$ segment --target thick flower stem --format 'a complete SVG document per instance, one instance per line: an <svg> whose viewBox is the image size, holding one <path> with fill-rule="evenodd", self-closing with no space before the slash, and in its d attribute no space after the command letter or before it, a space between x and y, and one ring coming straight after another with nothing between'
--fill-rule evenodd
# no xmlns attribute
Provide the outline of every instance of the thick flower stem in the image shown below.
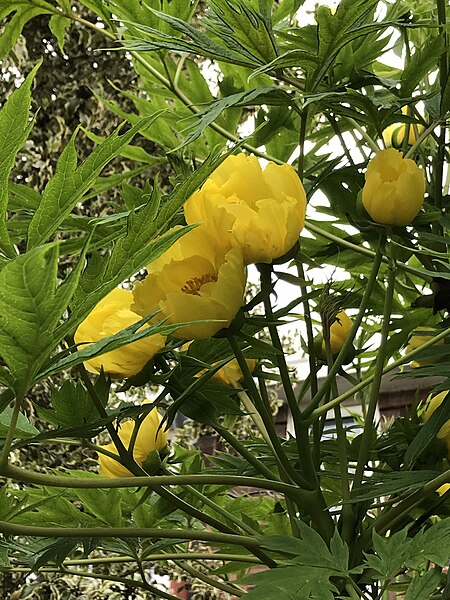
<svg viewBox="0 0 450 600"><path fill-rule="evenodd" d="M48 538L78 538L82 539L89 538L144 538L197 540L220 544L238 545L253 550L260 550L261 542L255 537L221 533L204 530L190 529L139 528L89 527L58 527L34 526L15 524L0 520L0 532L5 535L41 537Z"/></svg>
<svg viewBox="0 0 450 600"><path fill-rule="evenodd" d="M285 482L243 476L208 474L173 475L169 476L142 476L107 478L81 478L77 477L49 475L16 467L11 464L1 469L0 474L15 481L52 487L74 489L102 489L140 487L147 487L151 489L155 489L162 485L166 486L205 485L221 485L233 487L254 487L260 489L269 490L287 495L297 502L307 506L312 502L312 493Z"/></svg>
<svg viewBox="0 0 450 600"><path fill-rule="evenodd" d="M308 356L310 371L309 377L310 381L311 397L315 396L318 390L317 367L314 344L314 333L312 324L311 309L308 299L308 289L305 283L299 286L302 295L305 299L302 302L304 313L304 318L307 334L307 338ZM295 261L298 275L301 280L305 282L305 274L302 262L297 258ZM300 401L298 397L296 401Z"/></svg>
<svg viewBox="0 0 450 600"><path fill-rule="evenodd" d="M343 503L341 519L341 523L345 523L350 518L351 520L353 512L351 505L348 503L350 499L350 485L348 469L347 436L343 424L340 404L334 408L334 412L336 428L337 445L339 458L339 463L341 478L341 487ZM328 370L331 370L333 363L333 358L330 343L330 330L325 327L323 327L327 361L328 366ZM333 397L337 397L339 393L335 376L332 381L331 392Z"/></svg>
<svg viewBox="0 0 450 600"><path fill-rule="evenodd" d="M303 412L303 418L310 418L316 414L321 415L327 413L324 409L325 406L332 408L337 405L335 399L319 408L317 408L323 397L327 394L349 351L363 318L371 296L373 288L376 282L382 259L381 240L380 241L374 259L373 266L362 297L359 308L358 313L353 320L351 329L338 355L330 368L326 379L317 393L311 400L309 404ZM312 423L315 420L311 419Z"/></svg>
<svg viewBox="0 0 450 600"><path fill-rule="evenodd" d="M372 438L375 426L374 421L386 356L386 346L389 335L396 271L395 260L391 258L390 263L384 307L380 346L375 367L373 381L370 392L365 420L364 429L362 435L355 474L353 479L352 494L359 488L363 479L365 467L369 457L372 444ZM355 522L356 515L353 520L346 520L343 524L343 539L347 541L354 538Z"/></svg>
<svg viewBox="0 0 450 600"><path fill-rule="evenodd" d="M291 464L281 444L273 424L272 416L267 409L262 400L249 369L246 361L238 342L234 336L230 336L228 340L244 376L244 382L251 397L261 417L275 452L275 457L278 462L281 476L283 480L293 481L304 487L308 488L308 484L295 470Z"/></svg>
<svg viewBox="0 0 450 600"><path fill-rule="evenodd" d="M296 440L300 464L302 465L303 473L312 489L321 489L318 480L311 453L308 429L302 422L302 418L290 377L286 361L282 344L278 334L277 328L274 324L274 315L270 300L271 280L271 276L272 270L271 265L259 264L258 268L261 278L261 288L263 295L265 312L268 325L267 325L273 346L277 351L276 360L287 402L293 418Z"/></svg>

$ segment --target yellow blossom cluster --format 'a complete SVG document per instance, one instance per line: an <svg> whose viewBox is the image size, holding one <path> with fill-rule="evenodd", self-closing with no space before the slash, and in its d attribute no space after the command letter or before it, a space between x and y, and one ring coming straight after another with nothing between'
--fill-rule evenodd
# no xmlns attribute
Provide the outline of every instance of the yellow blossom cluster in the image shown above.
<svg viewBox="0 0 450 600"><path fill-rule="evenodd" d="M169 324L186 323L174 331L173 337L191 340L208 338L230 325L243 303L246 280L246 265L253 262L270 262L286 253L297 241L305 220L306 196L301 182L292 166L268 163L263 170L257 158L243 153L227 157L198 190L185 203L185 217L187 224L198 225L182 236L160 256L147 266L147 275L143 281L136 283L132 292L117 288L102 300L79 327L75 335L75 342L81 346L113 334L136 322L141 318L154 314L153 323L164 320ZM87 361L86 365L89 370L99 373L101 368L111 377L123 378L135 375L164 345L166 339L156 334Z"/></svg>

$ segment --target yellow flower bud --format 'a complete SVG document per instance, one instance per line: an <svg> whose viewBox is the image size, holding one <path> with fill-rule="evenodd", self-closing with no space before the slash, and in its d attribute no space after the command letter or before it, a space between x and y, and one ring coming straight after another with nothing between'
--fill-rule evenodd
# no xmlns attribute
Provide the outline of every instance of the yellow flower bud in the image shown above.
<svg viewBox="0 0 450 600"><path fill-rule="evenodd" d="M417 141L417 139L425 129L420 123L409 123L409 128L407 123L394 123L384 129L382 133L384 142L387 147L393 146L395 148L400 148L403 144L407 129L409 130L408 135L408 140L407 144L411 146ZM402 113L407 115L407 107L402 107Z"/></svg>
<svg viewBox="0 0 450 600"><path fill-rule="evenodd" d="M156 408L153 408L145 417L142 421L135 439L133 450L133 459L141 466L153 452L163 450L167 443L168 434L163 427L157 431L162 420ZM134 475L119 462L119 455L117 460L103 454L99 454L99 473L105 477L130 477ZM118 434L125 447L129 450L131 438L136 424L135 420L130 420L121 423L118 429ZM115 443L111 443L100 447L118 455ZM147 399L143 404L152 404Z"/></svg>
<svg viewBox="0 0 450 600"><path fill-rule="evenodd" d="M241 369L236 359L232 359L230 362L225 365L220 370L216 372L212 378L215 381L224 385L231 385L236 384L243 380L244 377ZM256 367L257 361L254 359L246 359L246 362L249 368L250 372L253 372Z"/></svg>
<svg viewBox="0 0 450 600"><path fill-rule="evenodd" d="M415 335L413 334L409 340L407 345L406 354L418 348L427 342L432 340L434 336L432 335ZM411 361L411 367L414 368L435 364L437 360L436 358L432 359L416 361L417 360ZM428 331L435 330L437 335L438 332L439 331L432 327L421 326L416 328L415 331ZM438 342L437 341L436 345L440 345L444 344L444 340L442 340Z"/></svg>
<svg viewBox="0 0 450 600"><path fill-rule="evenodd" d="M337 354L341 349L344 344L346 339L348 336L352 326L352 320L342 311L336 315L336 319L330 327L329 337L330 335L330 348L333 355ZM322 341L322 352L325 357L326 355L326 346L324 338Z"/></svg>
<svg viewBox="0 0 450 600"><path fill-rule="evenodd" d="M142 282L137 283L133 292L135 301L133 309L143 316L160 311L154 320L166 319L171 324L212 319L220 322L197 323L179 328L173 333L175 337L189 339L201 339L210 337L223 328L228 326L242 305L243 301L246 279L241 250L237 248L226 248L201 225L178 239L169 249L147 267L148 275Z"/></svg>
<svg viewBox="0 0 450 600"><path fill-rule="evenodd" d="M303 186L294 169L286 164L280 166L270 161L262 171L258 158L241 154L230 156L214 171L201 188L188 199L184 207L185 217L188 224L203 222L216 231L215 235L220 239L232 234L232 243L238 244L242 251L245 264L262 262L269 263L287 253L295 244L304 225L306 205L306 196Z"/></svg>
<svg viewBox="0 0 450 600"><path fill-rule="evenodd" d="M89 342L96 342L101 339L113 335L138 321L142 318L132 311L133 296L131 291L117 288L100 301L87 317L79 326L74 335L75 342L82 348ZM84 363L87 370L96 374L100 373L102 366L105 373L113 378L123 378L132 376L140 372L145 365L165 344L166 337L156 334L131 343L91 359Z"/></svg>
<svg viewBox="0 0 450 600"><path fill-rule="evenodd" d="M375 157L369 162L365 177L366 181L362 193L362 202L367 212L375 222L387 225L403 226L407 225L413 220L420 210L424 201L425 183L424 173L412 159L404 159L399 151L392 148L377 152Z"/></svg>
<svg viewBox="0 0 450 600"><path fill-rule="evenodd" d="M448 391L444 391L434 396L430 396L427 401L427 406L425 411L422 416L424 422L426 423L434 412L442 403L444 399L448 393ZM447 446L449 459L450 457L450 418L444 424L437 433L436 437L441 440L445 442Z"/></svg>

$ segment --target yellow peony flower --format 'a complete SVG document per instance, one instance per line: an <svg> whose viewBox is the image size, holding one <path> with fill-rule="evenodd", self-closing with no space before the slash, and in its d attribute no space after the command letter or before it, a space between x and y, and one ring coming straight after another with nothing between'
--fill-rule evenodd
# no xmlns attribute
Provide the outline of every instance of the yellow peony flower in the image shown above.
<svg viewBox="0 0 450 600"><path fill-rule="evenodd" d="M287 164L279 166L270 161L263 171L257 158L242 154L230 156L214 171L201 188L194 193L186 202L184 208L185 217L188 224L204 222L214 229L219 240L232 233L233 244L238 244L242 251L245 263L270 263L275 259L282 256L294 246L304 225L306 205L306 196L303 186L294 169Z"/></svg>
<svg viewBox="0 0 450 600"><path fill-rule="evenodd" d="M400 148L403 144L408 126L406 123L394 123L389 126L382 132L384 143L388 147ZM417 139L425 129L422 124L409 123L408 141L407 144L412 146L417 140ZM407 114L407 108L403 106L402 111L403 114Z"/></svg>
<svg viewBox="0 0 450 600"><path fill-rule="evenodd" d="M444 399L448 393L448 391L444 391L434 396L430 396L427 402L427 406L425 411L422 416L424 422L426 423L434 412L442 403ZM444 424L437 433L436 437L446 443L448 450L448 455L450 459L450 418Z"/></svg>
<svg viewBox="0 0 450 600"><path fill-rule="evenodd" d="M112 335L139 321L142 317L131 311L131 305L133 301L133 296L131 292L124 289L116 288L100 301L83 322L79 326L74 335L75 342L82 348L88 343L95 342ZM89 360L84 363L87 370L96 374L100 373L102 366L105 373L113 378L124 378L137 374L145 365L165 344L166 337L156 334L121 347Z"/></svg>
<svg viewBox="0 0 450 600"><path fill-rule="evenodd" d="M225 365L218 371L213 375L212 380L213 380L224 385L231 385L236 384L243 380L243 374L241 369L236 359L233 359ZM254 359L246 359L246 362L249 368L250 372L253 372L256 367L257 361Z"/></svg>
<svg viewBox="0 0 450 600"><path fill-rule="evenodd" d="M348 336L352 326L352 320L342 311L336 315L336 319L330 327L330 348L333 355L337 354L341 349L344 344L346 339ZM325 357L326 355L326 346L324 338L322 341L322 352Z"/></svg>
<svg viewBox="0 0 450 600"><path fill-rule="evenodd" d="M434 336L432 335L414 335L414 332L408 342L406 353L408 353L418 348L427 342L432 340ZM411 363L411 367L414 368L435 364L438 358L431 359L418 361L414 360ZM428 331L435 330L437 335L438 332L439 331L432 327L420 326L422 327L417 327L414 331ZM444 340L440 340L436 345L440 345L444 344Z"/></svg>
<svg viewBox="0 0 450 600"><path fill-rule="evenodd" d="M178 338L193 339L201 339L210 337L223 328L228 326L243 304L246 276L241 251L237 248L226 248L204 227L200 226L190 231L179 239L165 252L148 266L148 275L143 281L136 284L133 292L135 301L133 308L137 313L145 316L159 310L158 319L167 318L169 323L174 324L184 322L204 320L218 320L219 322L197 323L179 328L173 335Z"/></svg>
<svg viewBox="0 0 450 600"><path fill-rule="evenodd" d="M370 161L367 168L364 187L362 193L362 202L367 212L375 222L387 225L404 226L409 224L419 212L424 201L425 183L424 173L412 159L404 159L398 150L392 148L379 151Z"/></svg>
<svg viewBox="0 0 450 600"><path fill-rule="evenodd" d="M167 443L168 434L162 427L158 432L158 428L162 419L155 407L145 417L141 423L135 441L133 449L133 455L135 462L142 466L144 462L152 452L163 450ZM134 475L119 462L119 455L117 460L103 454L99 454L99 473L105 477L130 477ZM136 423L133 419L120 424L118 431L118 435L126 448L130 449L130 442ZM115 454L118 454L114 442L100 447ZM152 404L148 400L142 404Z"/></svg>

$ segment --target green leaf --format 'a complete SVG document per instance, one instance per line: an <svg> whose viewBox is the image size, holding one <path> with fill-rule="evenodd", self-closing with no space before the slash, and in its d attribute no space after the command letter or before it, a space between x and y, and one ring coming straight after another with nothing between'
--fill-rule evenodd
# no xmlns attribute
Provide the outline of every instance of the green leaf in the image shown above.
<svg viewBox="0 0 450 600"><path fill-rule="evenodd" d="M38 409L39 415L43 417L52 424L64 427L75 427L81 425L79 424L94 422L99 419L99 414L88 393L80 383L75 384L67 380L59 390L54 389L51 398L51 402L53 410L42 408ZM95 386L97 387L98 381Z"/></svg>
<svg viewBox="0 0 450 600"><path fill-rule="evenodd" d="M120 152L121 156L128 158L134 161L146 163L147 165L152 167L158 165L163 164L167 162L167 158L163 156L156 156L152 155L142 148L138 146L128 145ZM105 139L105 138L90 131L82 127L83 131L90 140L100 145ZM122 177L128 173L120 174Z"/></svg>
<svg viewBox="0 0 450 600"><path fill-rule="evenodd" d="M195 115L196 122L191 126L185 129L194 129L194 131L187 136L184 142L171 151L177 151L197 139L203 132L207 128L218 118L225 109L235 106L244 106L258 104L279 104L286 105L290 100L289 96L278 88L266 86L267 87L258 87L250 91L241 92L227 96L210 104L206 109L200 112Z"/></svg>
<svg viewBox="0 0 450 600"><path fill-rule="evenodd" d="M386 538L381 536L373 528L373 533L372 537L375 554L366 554L366 561L370 568L374 569L381 577L383 581L388 580L397 575L402 569L409 554L411 541L408 538L408 533L407 528Z"/></svg>
<svg viewBox="0 0 450 600"><path fill-rule="evenodd" d="M124 47L138 51L147 51L163 49L174 52L191 53L209 58L243 66L255 67L260 65L262 61L254 59L251 54L242 50L237 52L217 42L200 30L174 16L152 9L148 9L163 21L167 23L177 32L183 34L183 39L140 23L130 22L133 27L147 34L147 37L151 37L151 41L143 40L125 40Z"/></svg>
<svg viewBox="0 0 450 600"><path fill-rule="evenodd" d="M8 568L10 565L10 563L8 555L8 549L0 546L0 568Z"/></svg>
<svg viewBox="0 0 450 600"><path fill-rule="evenodd" d="M53 15L49 21L49 27L52 33L55 37L57 41L60 50L63 55L64 52L64 43L65 35L67 28L71 22L69 18L58 15Z"/></svg>
<svg viewBox="0 0 450 600"><path fill-rule="evenodd" d="M150 125L160 114L151 117L142 119L127 132L119 136L120 127L91 153L81 165L77 166L77 154L75 146L75 133L59 158L55 174L45 188L41 202L30 224L28 232L28 247L34 247L45 241L50 235L56 231L60 223L66 218L77 203L92 186L100 173L109 161L118 155L141 129Z"/></svg>
<svg viewBox="0 0 450 600"><path fill-rule="evenodd" d="M308 71L315 68L318 63L318 57L307 52L307 51L299 49L292 49L275 58L268 63L254 70L249 77L249 80L263 73L272 72L278 69L293 67L299 68L305 71Z"/></svg>
<svg viewBox="0 0 450 600"><path fill-rule="evenodd" d="M450 419L450 392L449 392L439 407L434 411L429 420L425 423L411 443L405 454L404 460L405 468L407 469L411 469L417 459L421 456L428 446L435 438L440 429L446 421Z"/></svg>
<svg viewBox="0 0 450 600"><path fill-rule="evenodd" d="M268 62L274 59L277 54L275 39L273 34L270 14L268 10L256 10L252 3L233 0L210 0L209 4L214 12L208 17L207 27L214 32L224 45L240 54L260 63Z"/></svg>
<svg viewBox="0 0 450 600"><path fill-rule="evenodd" d="M305 0L283 0L283 2L279 3L273 15L272 19L274 24L278 23L287 17L290 17L296 14L299 8L304 4Z"/></svg>
<svg viewBox="0 0 450 600"><path fill-rule="evenodd" d="M429 561L442 567L447 565L450 554L450 518L446 518L434 524L427 529L422 529L411 541L409 553L405 561L406 566L417 570Z"/></svg>
<svg viewBox="0 0 450 600"><path fill-rule="evenodd" d="M133 520L136 526L148 528L156 527L163 519L171 515L176 511L176 507L170 502L154 493L147 498L145 502L140 503L133 512Z"/></svg>
<svg viewBox="0 0 450 600"><path fill-rule="evenodd" d="M297 538L286 536L269 536L264 538L262 542L262 546L272 551L278 552L289 555L293 557L290 562L303 567L326 570L330 575L340 573L339 566L321 536L309 526L300 521L299 526L301 538ZM339 547L339 541L335 539L335 546ZM343 558L341 549L339 555Z"/></svg>
<svg viewBox="0 0 450 600"><path fill-rule="evenodd" d="M0 272L0 355L8 366L15 380L15 390L25 393L39 367L45 360L48 353L54 346L53 330L62 312L55 313L55 302L58 250L54 243L36 249L9 262Z"/></svg>
<svg viewBox="0 0 450 600"><path fill-rule="evenodd" d="M88 512L106 524L112 527L120 527L122 524L122 490L116 489L75 489L74 493L82 503L85 511Z"/></svg>
<svg viewBox="0 0 450 600"><path fill-rule="evenodd" d="M437 36L428 39L422 48L415 51L410 60L406 65L401 77L401 87L399 93L401 97L406 97L410 96L418 84L429 71L435 69L439 57L445 50L442 36Z"/></svg>
<svg viewBox="0 0 450 600"><path fill-rule="evenodd" d="M432 594L436 589L440 582L441 576L441 570L436 568L427 570L424 574L418 573L415 575L412 581L408 586L404 600L423 600L426 598L430 598Z"/></svg>
<svg viewBox="0 0 450 600"><path fill-rule="evenodd" d="M324 570L311 567L306 569L302 569L297 566L291 566L287 567L279 567L245 577L239 581L246 584L254 584L255 588L247 594L248 600L300 600L310 599L311 600L332 600L336 597L337 589L329 580L330 575Z"/></svg>
<svg viewBox="0 0 450 600"><path fill-rule="evenodd" d="M77 539L60 539L49 546L39 556L32 567L32 572L37 572L40 568L50 564L60 566L67 557L79 543Z"/></svg>
<svg viewBox="0 0 450 600"><path fill-rule="evenodd" d="M6 225L6 217L8 205L8 188L10 173L14 165L16 154L27 139L30 127L29 116L31 97L31 86L40 64L38 63L29 74L20 88L13 92L0 111L0 141L2 150L0 160L0 250L4 250L9 256L14 256L16 252L10 241Z"/></svg>
<svg viewBox="0 0 450 600"><path fill-rule="evenodd" d="M380 24L371 25L369 28L363 26L364 18L373 8L377 4L377 0L342 0L339 4L335 14L333 15L328 7L324 6L318 6L316 13L316 20L318 24L318 33L319 43L318 56L322 60L313 77L315 81L319 81L342 47L354 39L368 33L368 30L375 30L380 28Z"/></svg>
<svg viewBox="0 0 450 600"><path fill-rule="evenodd" d="M17 11L7 22L4 26L0 38L0 60L4 58L11 50L16 43L24 27L30 20L39 15L44 14L50 14L54 12L54 8L44 1L40 2L40 6L37 7L29 2L24 7L24 2L15 2L13 0L5 10L0 3L0 18L2 18L14 10Z"/></svg>
<svg viewBox="0 0 450 600"><path fill-rule="evenodd" d="M12 211L25 210L23 209L30 210L34 212L37 208L41 200L41 195L33 189L23 184L19 184L9 181L9 200L8 209Z"/></svg>
<svg viewBox="0 0 450 600"><path fill-rule="evenodd" d="M23 414L19 414L19 416L15 430L15 438L25 438L32 437L40 433L29 421ZM7 434L10 425L13 412L13 408L6 408L0 415L0 438L5 438Z"/></svg>

